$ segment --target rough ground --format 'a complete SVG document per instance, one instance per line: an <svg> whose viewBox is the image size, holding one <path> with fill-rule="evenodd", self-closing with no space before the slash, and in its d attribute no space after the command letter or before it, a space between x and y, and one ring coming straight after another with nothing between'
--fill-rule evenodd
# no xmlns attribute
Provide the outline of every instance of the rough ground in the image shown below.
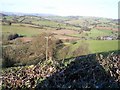
<svg viewBox="0 0 120 90"><path fill-rule="evenodd" d="M6 70L4 70L2 74L2 78L3 82L2 83L3 89L7 90L10 89L18 89L16 90L23 89L28 89L33 88L37 89L44 88L52 88L50 87L56 88L54 87L61 88L120 88L120 54L118 54L110 53L109 55L101 54L92 54L84 56L77 57L72 59L68 59L63 61L44 61L44 63L36 65L34 65L23 67L10 68ZM65 62L68 61L70 62L66 65Z"/></svg>

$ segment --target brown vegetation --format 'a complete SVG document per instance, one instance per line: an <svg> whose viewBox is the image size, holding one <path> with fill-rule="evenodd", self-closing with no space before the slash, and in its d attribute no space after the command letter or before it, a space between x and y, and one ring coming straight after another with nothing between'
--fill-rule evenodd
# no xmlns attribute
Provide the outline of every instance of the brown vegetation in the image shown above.
<svg viewBox="0 0 120 90"><path fill-rule="evenodd" d="M47 50L47 54L48 54L47 58L49 58L50 60L50 58L54 59L55 52L56 50L55 51L56 47L56 40L52 35L44 33L42 33L42 34L33 38L31 42L25 43L19 42L19 46L18 44L17 46L15 42L13 45L5 47L3 47L3 67L16 66L20 65L37 64L37 63L43 61L41 60L45 60L46 56L45 57L46 53L46 48ZM45 37L52 37L50 38L49 38L48 42L47 42ZM46 46L46 43L48 43L48 46ZM16 42L18 41L17 39Z"/></svg>
<svg viewBox="0 0 120 90"><path fill-rule="evenodd" d="M26 89L24 90L31 89L36 89L38 90L42 88L119 88L120 86L120 72L119 67L120 63L120 55L111 53L108 55L104 56L104 52L103 54L99 53L101 54L89 54L91 55L77 57L72 61L64 68L63 69L57 68L58 66L62 67L65 65L61 66L62 65L62 61L57 64L57 62L56 61L52 61L55 63L50 63L47 61L44 62L44 64L38 65L32 65L27 67L23 67L13 68L6 70L2 75L3 79L2 77L3 83L2 81L3 87L3 89ZM67 61L70 61L70 59L67 59Z"/></svg>

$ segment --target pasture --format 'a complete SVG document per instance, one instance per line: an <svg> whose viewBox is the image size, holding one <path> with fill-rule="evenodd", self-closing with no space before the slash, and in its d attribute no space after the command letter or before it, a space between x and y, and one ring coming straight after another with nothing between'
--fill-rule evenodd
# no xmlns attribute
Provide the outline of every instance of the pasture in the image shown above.
<svg viewBox="0 0 120 90"><path fill-rule="evenodd" d="M21 35L23 35L29 37L39 34L42 32L42 29L34 28L27 26L14 25L10 26L6 25L4 26L3 24L2 28L2 32L3 34L10 33L17 33ZM41 30L41 31L40 32L40 30Z"/></svg>
<svg viewBox="0 0 120 90"><path fill-rule="evenodd" d="M69 44L71 48L71 51L73 51L78 48L81 44L87 44L89 49L89 50L88 54L102 52L106 52L116 50L120 50L120 48L118 44L119 42L120 44L120 39L119 41L117 40L79 40L79 42L78 40L76 44Z"/></svg>
<svg viewBox="0 0 120 90"><path fill-rule="evenodd" d="M119 34L114 31L110 30L102 30L94 29L93 27L93 29L89 31L85 31L79 34L71 34L71 36L82 37L91 38L89 37L95 38L99 36L114 36L115 34Z"/></svg>

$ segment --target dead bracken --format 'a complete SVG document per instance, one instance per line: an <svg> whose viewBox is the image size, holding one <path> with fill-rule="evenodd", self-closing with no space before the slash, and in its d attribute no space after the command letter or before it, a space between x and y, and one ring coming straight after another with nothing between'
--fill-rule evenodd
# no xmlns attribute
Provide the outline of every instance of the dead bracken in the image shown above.
<svg viewBox="0 0 120 90"><path fill-rule="evenodd" d="M84 56L75 59L65 66L64 65L60 66L60 62L54 61L55 62L48 65L47 66L47 61L44 62L44 64L40 65L41 64L28 66L23 67L19 67L13 68L6 70L2 73L2 81L3 79L2 85L3 89L28 89L32 88L36 89L45 88L68 88L107 88L119 88L120 86L120 55L118 54L110 54L105 57L104 55L100 54L92 54Z"/></svg>

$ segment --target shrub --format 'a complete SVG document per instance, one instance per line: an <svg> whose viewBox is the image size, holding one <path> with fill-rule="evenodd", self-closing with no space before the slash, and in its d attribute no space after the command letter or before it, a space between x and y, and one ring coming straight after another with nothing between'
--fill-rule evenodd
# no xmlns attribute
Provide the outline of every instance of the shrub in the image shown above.
<svg viewBox="0 0 120 90"><path fill-rule="evenodd" d="M88 44L83 42L79 47L72 52L74 57L87 54L89 51L89 47L88 49L89 45Z"/></svg>
<svg viewBox="0 0 120 90"><path fill-rule="evenodd" d="M15 34L11 34L8 36L8 40L12 40L18 38L19 36L16 32Z"/></svg>
<svg viewBox="0 0 120 90"><path fill-rule="evenodd" d="M68 55L70 51L70 46L64 46L58 53L57 59L58 58L59 59L63 59L67 58Z"/></svg>
<svg viewBox="0 0 120 90"><path fill-rule="evenodd" d="M64 42L63 41L59 39L57 41L56 39L56 44L60 44Z"/></svg>

